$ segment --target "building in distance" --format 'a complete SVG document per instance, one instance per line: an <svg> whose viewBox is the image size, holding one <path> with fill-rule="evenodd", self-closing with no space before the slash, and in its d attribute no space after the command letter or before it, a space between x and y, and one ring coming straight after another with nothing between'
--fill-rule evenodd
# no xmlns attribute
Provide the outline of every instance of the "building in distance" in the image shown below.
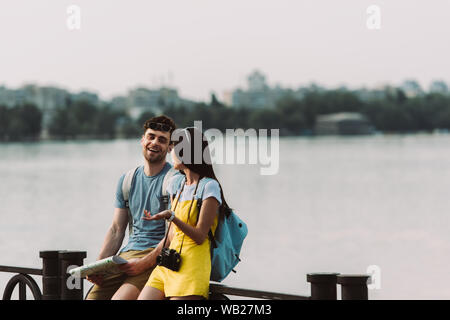
<svg viewBox="0 0 450 320"><path fill-rule="evenodd" d="M279 84L272 87L267 84L267 77L261 72L256 70L247 76L247 89L239 88L223 93L223 102L229 106L239 108L245 107L251 109L267 109L274 108L278 100L288 94L296 98L300 99L303 97L303 93L299 90L295 91L291 89L284 89Z"/></svg>
<svg viewBox="0 0 450 320"><path fill-rule="evenodd" d="M374 127L368 119L363 114L355 112L341 112L337 113L322 115L318 116L316 122L315 129L314 131L316 135L362 135L371 134L375 132Z"/></svg>

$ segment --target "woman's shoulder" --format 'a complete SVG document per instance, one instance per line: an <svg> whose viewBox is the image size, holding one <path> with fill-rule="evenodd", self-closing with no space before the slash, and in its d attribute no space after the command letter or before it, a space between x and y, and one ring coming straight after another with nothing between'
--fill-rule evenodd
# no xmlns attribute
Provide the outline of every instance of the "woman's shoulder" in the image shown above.
<svg viewBox="0 0 450 320"><path fill-rule="evenodd" d="M172 195L176 194L179 189L180 188L185 176L184 175L180 173L176 173L176 174L171 177L170 176L169 182L167 188L167 192Z"/></svg>
<svg viewBox="0 0 450 320"><path fill-rule="evenodd" d="M216 188L220 188L218 181L212 178L207 177L203 177L199 182L199 188L203 188L206 192L207 189Z"/></svg>
<svg viewBox="0 0 450 320"><path fill-rule="evenodd" d="M204 189L202 195L202 200L204 200L210 197L215 197L221 205L222 200L221 197L221 193L220 186L217 180L210 178L203 178L202 184L203 182L204 186Z"/></svg>
<svg viewBox="0 0 450 320"><path fill-rule="evenodd" d="M218 181L212 178L211 178L206 177L202 179L205 179L205 188L220 188Z"/></svg>

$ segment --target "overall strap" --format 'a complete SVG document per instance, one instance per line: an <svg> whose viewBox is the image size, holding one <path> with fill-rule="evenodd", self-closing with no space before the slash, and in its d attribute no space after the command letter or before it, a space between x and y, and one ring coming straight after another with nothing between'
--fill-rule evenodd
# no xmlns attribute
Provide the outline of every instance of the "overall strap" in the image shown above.
<svg viewBox="0 0 450 320"><path fill-rule="evenodd" d="M195 198L200 181L199 181L196 186L191 202L189 208L187 222L186 222L189 226L190 213L192 208L193 202ZM185 234L183 231L183 235L182 242L180 248L179 254L181 255L183 245L184 241ZM184 183L183 186L184 188ZM181 196L181 191L180 194ZM199 214L198 212L198 214L197 217Z"/></svg>

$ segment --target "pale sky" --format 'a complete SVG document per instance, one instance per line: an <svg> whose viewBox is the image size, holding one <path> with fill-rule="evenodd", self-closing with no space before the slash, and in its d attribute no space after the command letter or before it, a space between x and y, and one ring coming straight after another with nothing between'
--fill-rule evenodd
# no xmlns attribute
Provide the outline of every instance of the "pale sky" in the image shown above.
<svg viewBox="0 0 450 320"><path fill-rule="evenodd" d="M155 87L162 82L174 85L183 97L199 100L209 100L210 91L215 91L221 98L223 91L246 86L246 76L256 68L266 74L269 84L296 88L314 82L329 87L344 85L351 87L372 87L385 83L397 85L406 79L415 78L426 90L433 79L442 79L450 85L450 0L396 0L383 1L349 0L185 0L158 1L150 0L38 0L0 0L0 84L15 88L24 84L55 85L74 91L85 89L96 92L104 99L117 95L125 95L128 90L137 86ZM369 16L365 10L371 5L378 5L381 11L381 30L369 30L365 24ZM74 3L81 8L81 30L69 30L67 8Z"/></svg>

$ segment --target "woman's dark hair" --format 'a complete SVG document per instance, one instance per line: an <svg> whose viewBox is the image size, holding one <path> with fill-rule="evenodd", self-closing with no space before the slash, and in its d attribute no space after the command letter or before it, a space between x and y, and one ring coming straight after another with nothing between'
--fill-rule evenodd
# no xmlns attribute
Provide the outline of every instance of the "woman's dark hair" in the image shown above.
<svg viewBox="0 0 450 320"><path fill-rule="evenodd" d="M187 168L200 175L200 179L206 177L216 180L219 184L222 201L222 203L219 208L219 213L227 215L231 209L229 207L224 197L222 187L214 172L212 164L208 141L202 132L198 129L194 127L190 127L179 131L173 135L175 147L175 153L179 158L180 160ZM181 174L185 174L182 170Z"/></svg>

